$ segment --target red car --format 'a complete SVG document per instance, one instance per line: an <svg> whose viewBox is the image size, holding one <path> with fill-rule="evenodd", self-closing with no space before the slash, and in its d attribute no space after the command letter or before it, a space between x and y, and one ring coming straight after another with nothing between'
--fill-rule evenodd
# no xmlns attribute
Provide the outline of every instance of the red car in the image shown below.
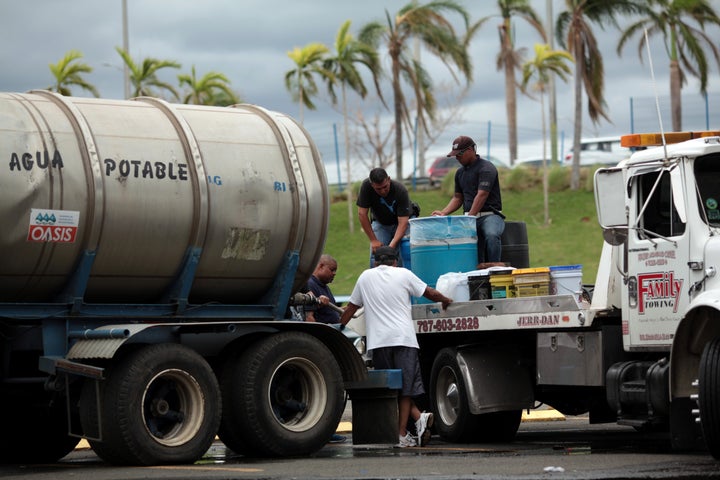
<svg viewBox="0 0 720 480"><path fill-rule="evenodd" d="M460 165L458 161L455 157L437 157L428 170L428 174L430 185L434 185L438 182L441 182L444 176L448 174L452 170L457 169Z"/></svg>

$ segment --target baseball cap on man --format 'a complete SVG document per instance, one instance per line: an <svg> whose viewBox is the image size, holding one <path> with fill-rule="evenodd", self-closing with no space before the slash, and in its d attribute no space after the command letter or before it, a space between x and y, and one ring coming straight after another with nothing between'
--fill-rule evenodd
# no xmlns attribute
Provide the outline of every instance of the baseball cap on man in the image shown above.
<svg viewBox="0 0 720 480"><path fill-rule="evenodd" d="M462 152L462 151L475 145L473 139L467 136L459 136L453 141L452 148L451 152L446 157L453 157L457 155Z"/></svg>
<svg viewBox="0 0 720 480"><path fill-rule="evenodd" d="M388 260L397 260L398 257L395 249L389 246L382 246L375 249L374 257L375 261L380 262L384 262Z"/></svg>

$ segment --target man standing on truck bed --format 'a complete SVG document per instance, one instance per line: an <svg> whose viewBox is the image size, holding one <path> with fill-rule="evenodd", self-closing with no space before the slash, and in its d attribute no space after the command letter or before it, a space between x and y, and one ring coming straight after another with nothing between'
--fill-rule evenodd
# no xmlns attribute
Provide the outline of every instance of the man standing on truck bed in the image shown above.
<svg viewBox="0 0 720 480"><path fill-rule="evenodd" d="M491 162L477 155L475 142L469 136L460 136L454 140L451 151L447 156L456 158L462 166L455 172L455 191L454 195L444 209L433 211L432 215L444 216L452 213L462 206L465 215L475 216L478 236L478 263L493 262L500 262L502 250L501 237L505 227L500 188L497 169Z"/></svg>
<svg viewBox="0 0 720 480"><path fill-rule="evenodd" d="M373 266L373 255L377 248L384 245L389 246L399 252L400 244L408 226L411 212L409 194L402 182L391 180L384 168L375 168L370 171L369 177L362 182L356 203L358 207L358 215L361 226L370 241L370 265ZM402 267L402 258L398 254L398 264ZM372 221L369 214L372 213Z"/></svg>
<svg viewBox="0 0 720 480"><path fill-rule="evenodd" d="M399 410L399 447L426 445L430 438L430 428L433 422L433 414L419 411L412 398L425 393L420 370L419 355L419 347L411 314L410 296L423 296L435 302L441 302L444 309L453 301L425 283L410 270L397 267L398 254L394 248L382 246L375 250L375 259L376 267L362 272L352 292L347 306L339 321L343 325L348 323L358 308L364 306L368 349L372 352L373 364L375 369L402 369L402 389L398 398ZM418 436L417 441L407 430L407 422L410 415L415 421Z"/></svg>

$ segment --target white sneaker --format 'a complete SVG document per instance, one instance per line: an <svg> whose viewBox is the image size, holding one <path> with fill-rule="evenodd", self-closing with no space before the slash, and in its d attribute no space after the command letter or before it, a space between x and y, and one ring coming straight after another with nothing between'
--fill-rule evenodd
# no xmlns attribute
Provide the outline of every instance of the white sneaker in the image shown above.
<svg viewBox="0 0 720 480"><path fill-rule="evenodd" d="M422 412L420 417L415 423L420 446L424 446L427 445L431 437L431 433L430 429L432 426L434 421L434 417L433 413L429 412Z"/></svg>
<svg viewBox="0 0 720 480"><path fill-rule="evenodd" d="M399 436L399 442L397 446L402 448L409 447L413 447L417 446L417 443L415 439L412 435L411 433L407 432L405 436Z"/></svg>

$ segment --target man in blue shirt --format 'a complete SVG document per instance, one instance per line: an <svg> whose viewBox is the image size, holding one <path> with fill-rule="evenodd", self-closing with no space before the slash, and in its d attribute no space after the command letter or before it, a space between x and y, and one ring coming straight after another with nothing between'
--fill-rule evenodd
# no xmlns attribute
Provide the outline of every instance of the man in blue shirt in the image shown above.
<svg viewBox="0 0 720 480"><path fill-rule="evenodd" d="M317 305L305 306L305 320L311 322L317 322L329 324L340 324L340 313L329 305L325 304L326 299L321 298L326 296L330 304L336 306L336 301L328 285L333 281L337 271L337 262L330 254L322 254L320 259L311 277L308 281L308 290L320 301ZM334 433L330 439L330 443L341 443L346 441L347 437Z"/></svg>
<svg viewBox="0 0 720 480"><path fill-rule="evenodd" d="M337 272L337 262L330 254L323 254L320 259L312 275L308 281L308 289L315 297L319 299L323 296L327 297L332 305L336 305L336 300L332 293L328 284L332 282ZM305 317L306 321L330 324L335 324L339 323L340 314L330 306L320 304L305 307Z"/></svg>
<svg viewBox="0 0 720 480"><path fill-rule="evenodd" d="M455 173L455 191L454 195L444 209L434 211L432 215L449 215L462 206L464 214L476 217L476 222L478 237L478 263L495 262L501 262L502 245L501 237L505 227L500 188L497 169L491 162L477 155L475 142L469 136L460 136L454 140L451 151L447 156L456 158L461 166Z"/></svg>

